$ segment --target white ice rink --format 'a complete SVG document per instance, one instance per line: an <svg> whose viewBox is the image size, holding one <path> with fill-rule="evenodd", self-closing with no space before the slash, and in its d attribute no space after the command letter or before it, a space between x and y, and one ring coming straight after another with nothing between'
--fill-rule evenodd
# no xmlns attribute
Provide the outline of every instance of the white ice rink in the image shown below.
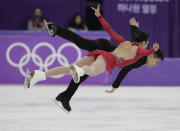
<svg viewBox="0 0 180 131"><path fill-rule="evenodd" d="M0 131L180 131L180 88L176 87L122 87L117 90L114 94L108 94L104 93L105 89L109 88L111 87L100 87L96 86L92 87L80 87L71 102L72 111L68 114L66 114L62 111L52 102L50 98L56 96L57 94L65 89L65 86L51 86L53 87L41 86L35 88L24 90L22 86L5 86L1 85L0 88Z"/></svg>

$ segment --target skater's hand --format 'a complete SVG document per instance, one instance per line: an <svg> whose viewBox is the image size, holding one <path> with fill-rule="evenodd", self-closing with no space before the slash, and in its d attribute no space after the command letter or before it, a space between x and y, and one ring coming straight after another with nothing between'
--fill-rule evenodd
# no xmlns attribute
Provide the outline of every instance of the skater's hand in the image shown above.
<svg viewBox="0 0 180 131"><path fill-rule="evenodd" d="M105 90L106 93L113 93L116 89L117 88L113 88L110 90Z"/></svg>
<svg viewBox="0 0 180 131"><path fill-rule="evenodd" d="M136 20L134 17L129 20L129 24L135 26L139 28L139 22L137 21Z"/></svg>
<svg viewBox="0 0 180 131"><path fill-rule="evenodd" d="M153 47L156 52L159 48L159 44L155 43L154 45L153 43Z"/></svg>
<svg viewBox="0 0 180 131"><path fill-rule="evenodd" d="M100 5L99 3L97 9L93 7L90 8L95 11L95 16L98 17L101 15L100 12Z"/></svg>

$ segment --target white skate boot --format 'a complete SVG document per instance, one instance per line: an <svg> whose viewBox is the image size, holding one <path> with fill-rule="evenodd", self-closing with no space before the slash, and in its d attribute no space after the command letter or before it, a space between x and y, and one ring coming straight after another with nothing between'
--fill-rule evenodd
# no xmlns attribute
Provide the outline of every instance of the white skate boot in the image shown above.
<svg viewBox="0 0 180 131"><path fill-rule="evenodd" d="M44 80L46 80L46 77L45 72L43 72L39 70L33 70L35 71L31 71L29 74L29 71L27 71L24 84L24 88L30 88L34 86L37 82ZM30 78L31 76L31 80Z"/></svg>
<svg viewBox="0 0 180 131"><path fill-rule="evenodd" d="M70 67L70 71L72 75L72 77L75 83L79 83L80 81L80 77L84 75L84 72L81 68L74 64L71 64Z"/></svg>

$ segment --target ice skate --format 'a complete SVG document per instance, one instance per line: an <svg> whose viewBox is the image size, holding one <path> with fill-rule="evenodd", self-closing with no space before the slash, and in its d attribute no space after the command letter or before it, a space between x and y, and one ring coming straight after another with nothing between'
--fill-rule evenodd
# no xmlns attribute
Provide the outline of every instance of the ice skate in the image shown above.
<svg viewBox="0 0 180 131"><path fill-rule="evenodd" d="M84 75L84 72L81 68L74 64L71 64L70 67L70 72L72 75L72 77L75 83L79 83L80 81L80 77Z"/></svg>
<svg viewBox="0 0 180 131"><path fill-rule="evenodd" d="M69 101L61 100L63 101L61 101L56 98L52 98L51 100L61 109L66 113L69 113L71 110L71 108L69 104Z"/></svg>
<svg viewBox="0 0 180 131"><path fill-rule="evenodd" d="M25 80L24 84L25 86L23 87L27 88L31 88L38 82L44 80L46 80L46 77L45 72L43 72L39 70L35 70L30 72L28 70L26 74L28 75L25 76Z"/></svg>
<svg viewBox="0 0 180 131"><path fill-rule="evenodd" d="M51 22L47 22L45 19L44 22L48 31L48 32L53 38L55 36L57 31L57 27Z"/></svg>

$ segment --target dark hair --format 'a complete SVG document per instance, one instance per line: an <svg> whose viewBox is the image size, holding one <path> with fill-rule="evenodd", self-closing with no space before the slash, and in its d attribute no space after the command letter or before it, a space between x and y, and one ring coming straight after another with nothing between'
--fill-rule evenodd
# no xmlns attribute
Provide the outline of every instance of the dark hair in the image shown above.
<svg viewBox="0 0 180 131"><path fill-rule="evenodd" d="M164 55L161 49L157 49L159 50L155 51L154 56L156 58L161 58L159 59L164 60Z"/></svg>
<svg viewBox="0 0 180 131"><path fill-rule="evenodd" d="M146 32L140 30L139 29L137 33L136 33L134 41L139 42L137 43L145 41L147 42L149 38L149 34Z"/></svg>
<svg viewBox="0 0 180 131"><path fill-rule="evenodd" d="M69 23L69 27L72 27L76 29L84 29L84 25L85 25L82 17L80 13L75 13L71 19ZM81 18L81 22L78 26L75 21L75 20L77 16L80 16Z"/></svg>

